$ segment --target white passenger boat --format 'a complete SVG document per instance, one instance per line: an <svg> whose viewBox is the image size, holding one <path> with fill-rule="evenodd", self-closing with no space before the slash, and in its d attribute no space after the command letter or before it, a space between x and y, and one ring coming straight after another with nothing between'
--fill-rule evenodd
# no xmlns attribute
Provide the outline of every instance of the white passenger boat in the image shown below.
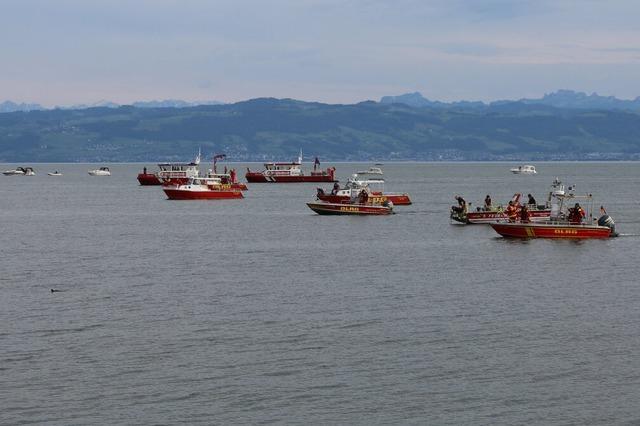
<svg viewBox="0 0 640 426"><path fill-rule="evenodd" d="M108 167L101 167L98 169L90 170L89 169L88 174L92 176L111 176L111 173Z"/></svg>
<svg viewBox="0 0 640 426"><path fill-rule="evenodd" d="M510 171L515 174L536 174L537 172L534 166L532 165L524 165L513 168L511 168Z"/></svg>

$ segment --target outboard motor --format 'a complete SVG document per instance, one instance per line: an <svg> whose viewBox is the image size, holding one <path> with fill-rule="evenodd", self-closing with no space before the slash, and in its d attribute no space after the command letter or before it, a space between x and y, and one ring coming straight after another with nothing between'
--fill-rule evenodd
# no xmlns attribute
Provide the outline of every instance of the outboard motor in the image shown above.
<svg viewBox="0 0 640 426"><path fill-rule="evenodd" d="M618 236L618 234L615 230L615 223L613 219L607 214L603 214L598 220L597 222L598 226L600 226L607 227L611 229L611 236L613 237Z"/></svg>

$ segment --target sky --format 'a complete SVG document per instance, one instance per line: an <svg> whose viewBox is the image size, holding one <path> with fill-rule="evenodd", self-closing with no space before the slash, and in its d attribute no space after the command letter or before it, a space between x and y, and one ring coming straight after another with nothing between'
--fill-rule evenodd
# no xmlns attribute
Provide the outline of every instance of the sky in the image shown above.
<svg viewBox="0 0 640 426"><path fill-rule="evenodd" d="M535 98L562 88L630 99L640 95L640 1L630 0L228 0L0 0L0 101L35 102L46 106L79 104L107 100L119 103L166 99L233 102L260 97L290 98L331 103L349 103L418 91L429 99L442 101Z"/></svg>

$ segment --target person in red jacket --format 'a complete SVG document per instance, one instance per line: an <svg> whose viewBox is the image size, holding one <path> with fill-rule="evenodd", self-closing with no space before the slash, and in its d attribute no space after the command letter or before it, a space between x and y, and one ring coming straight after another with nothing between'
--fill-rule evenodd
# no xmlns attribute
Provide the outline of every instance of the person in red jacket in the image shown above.
<svg viewBox="0 0 640 426"><path fill-rule="evenodd" d="M569 212L568 219L571 224L581 224L583 220L586 215L585 211L582 208L579 203L576 203L574 207L569 209Z"/></svg>
<svg viewBox="0 0 640 426"><path fill-rule="evenodd" d="M507 208L506 207L505 212L509 221L510 222L514 222L517 220L518 216L518 210L514 202L513 201L509 201Z"/></svg>

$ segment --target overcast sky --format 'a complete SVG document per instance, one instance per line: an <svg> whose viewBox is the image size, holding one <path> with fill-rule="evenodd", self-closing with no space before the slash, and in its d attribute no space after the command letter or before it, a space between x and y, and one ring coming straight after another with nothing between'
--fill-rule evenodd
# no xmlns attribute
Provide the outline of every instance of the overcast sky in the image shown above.
<svg viewBox="0 0 640 426"><path fill-rule="evenodd" d="M535 97L563 88L630 99L640 95L640 1L625 0L273 0L0 0L0 101L37 102L49 106L110 100L121 103L143 100L167 99L235 101L264 96L336 103L349 103L416 91L433 100L489 100Z"/></svg>

